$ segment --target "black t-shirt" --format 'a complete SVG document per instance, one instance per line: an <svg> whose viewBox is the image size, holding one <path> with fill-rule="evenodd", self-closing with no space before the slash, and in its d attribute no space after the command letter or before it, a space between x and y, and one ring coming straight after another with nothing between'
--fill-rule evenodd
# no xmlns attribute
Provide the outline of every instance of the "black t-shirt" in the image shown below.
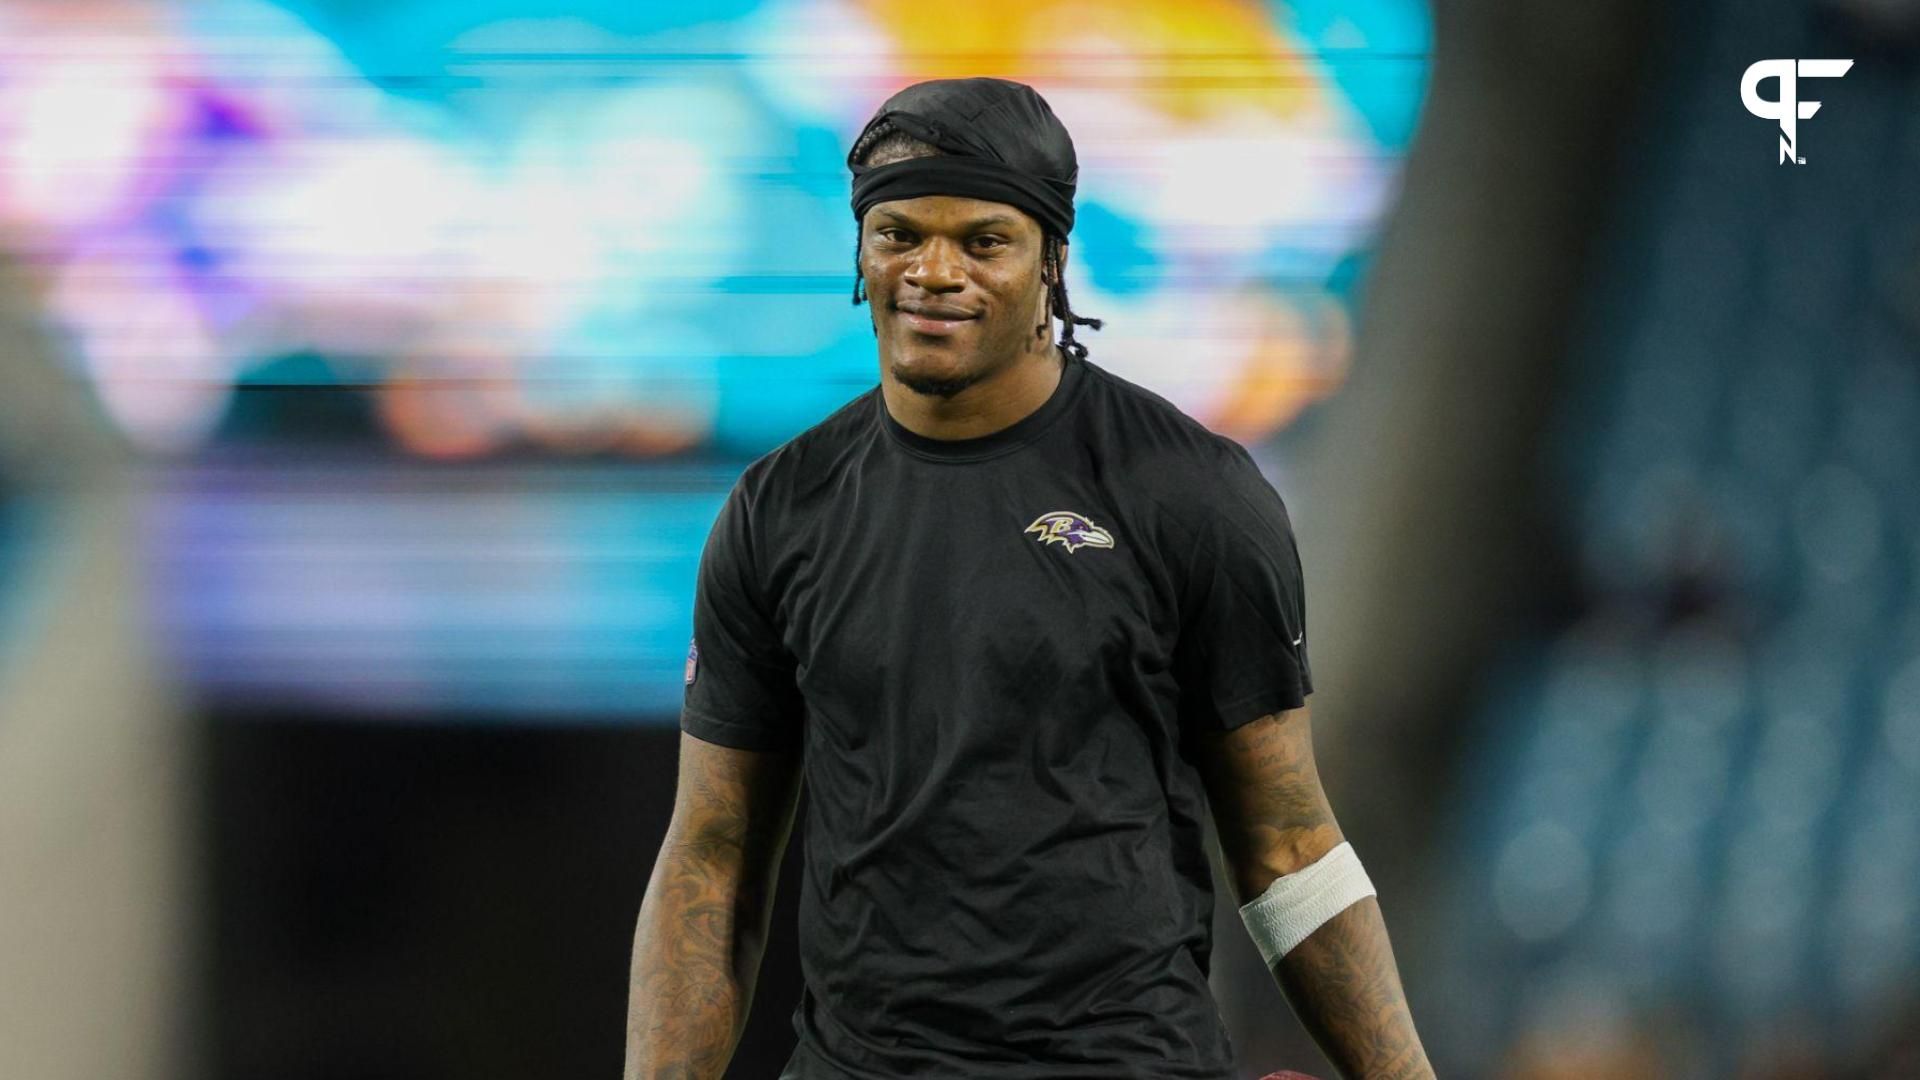
<svg viewBox="0 0 1920 1080"><path fill-rule="evenodd" d="M1233 1053L1207 983L1213 884L1202 837L1206 800L1184 738L1301 705L1309 690L1300 566L1284 504L1241 445L1209 431L1160 397L1087 361L1066 360L1059 386L1038 410L995 434L952 442L915 435L892 418L877 387L749 466L719 513L700 562L682 728L700 739L742 749L802 748L809 801L799 927L805 989L794 1019L800 1041L782 1080L1127 1077L1226 1080Z"/></svg>

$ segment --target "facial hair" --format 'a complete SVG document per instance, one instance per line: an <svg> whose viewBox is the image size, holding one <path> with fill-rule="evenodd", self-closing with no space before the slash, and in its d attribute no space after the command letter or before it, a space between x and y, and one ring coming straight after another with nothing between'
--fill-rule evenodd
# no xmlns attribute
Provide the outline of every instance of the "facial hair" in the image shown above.
<svg viewBox="0 0 1920 1080"><path fill-rule="evenodd" d="M989 372L977 370L966 374L949 377L935 377L912 372L896 363L891 369L895 379L904 387L923 396L935 396L948 400L978 381Z"/></svg>
<svg viewBox="0 0 1920 1080"><path fill-rule="evenodd" d="M935 396L945 400L950 400L961 392L1007 365L1001 365L982 368L960 375L943 377L914 372L896 362L891 367L891 372L898 383L909 390L924 396ZM1046 336L1051 327L1051 319L1044 319L1035 330L1036 337ZM877 336L878 325L876 320L874 327Z"/></svg>

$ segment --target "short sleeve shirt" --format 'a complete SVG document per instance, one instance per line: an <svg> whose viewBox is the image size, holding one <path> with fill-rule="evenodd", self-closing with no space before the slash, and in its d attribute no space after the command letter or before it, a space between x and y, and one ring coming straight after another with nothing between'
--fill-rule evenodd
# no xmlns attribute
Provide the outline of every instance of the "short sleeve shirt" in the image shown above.
<svg viewBox="0 0 1920 1080"><path fill-rule="evenodd" d="M1299 559L1285 505L1242 446L1196 423L1162 398L1088 361L1065 359L1060 383L1039 409L1003 430L971 440L930 440L897 423L876 387L748 468L723 504L700 561L682 728L697 738L734 748L801 751L809 799L799 924L804 991L793 1020L800 1040L782 1078L1185 1078L1223 1080L1233 1074L1232 1051L1208 987L1213 880L1203 844L1204 801L1191 739L1302 705L1311 688Z"/></svg>

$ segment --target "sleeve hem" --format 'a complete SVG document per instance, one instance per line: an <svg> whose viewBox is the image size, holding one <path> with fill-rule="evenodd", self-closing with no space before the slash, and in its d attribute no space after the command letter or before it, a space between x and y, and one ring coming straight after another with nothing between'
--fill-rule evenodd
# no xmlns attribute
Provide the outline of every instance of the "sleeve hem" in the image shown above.
<svg viewBox="0 0 1920 1080"><path fill-rule="evenodd" d="M792 735L781 735L755 725L721 720L689 705L683 705L680 718L680 730L704 741L735 749L759 751L788 751L800 749L801 743L797 729Z"/></svg>
<svg viewBox="0 0 1920 1080"><path fill-rule="evenodd" d="M1231 731L1265 715L1301 708L1310 689L1297 686L1266 691L1238 699L1216 709L1222 731Z"/></svg>

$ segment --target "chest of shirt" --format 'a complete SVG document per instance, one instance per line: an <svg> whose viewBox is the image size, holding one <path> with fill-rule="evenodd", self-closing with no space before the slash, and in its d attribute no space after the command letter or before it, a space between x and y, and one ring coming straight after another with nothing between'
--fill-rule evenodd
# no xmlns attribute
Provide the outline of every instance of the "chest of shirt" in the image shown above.
<svg viewBox="0 0 1920 1080"><path fill-rule="evenodd" d="M1090 471L999 460L963 467L897 460L860 463L792 517L767 569L782 637L796 660L800 686L810 699L900 704L903 697L977 692L970 682L985 681L1016 688L1152 677L1169 670L1178 628L1173 578L1151 530L1150 505L1130 498Z"/></svg>

